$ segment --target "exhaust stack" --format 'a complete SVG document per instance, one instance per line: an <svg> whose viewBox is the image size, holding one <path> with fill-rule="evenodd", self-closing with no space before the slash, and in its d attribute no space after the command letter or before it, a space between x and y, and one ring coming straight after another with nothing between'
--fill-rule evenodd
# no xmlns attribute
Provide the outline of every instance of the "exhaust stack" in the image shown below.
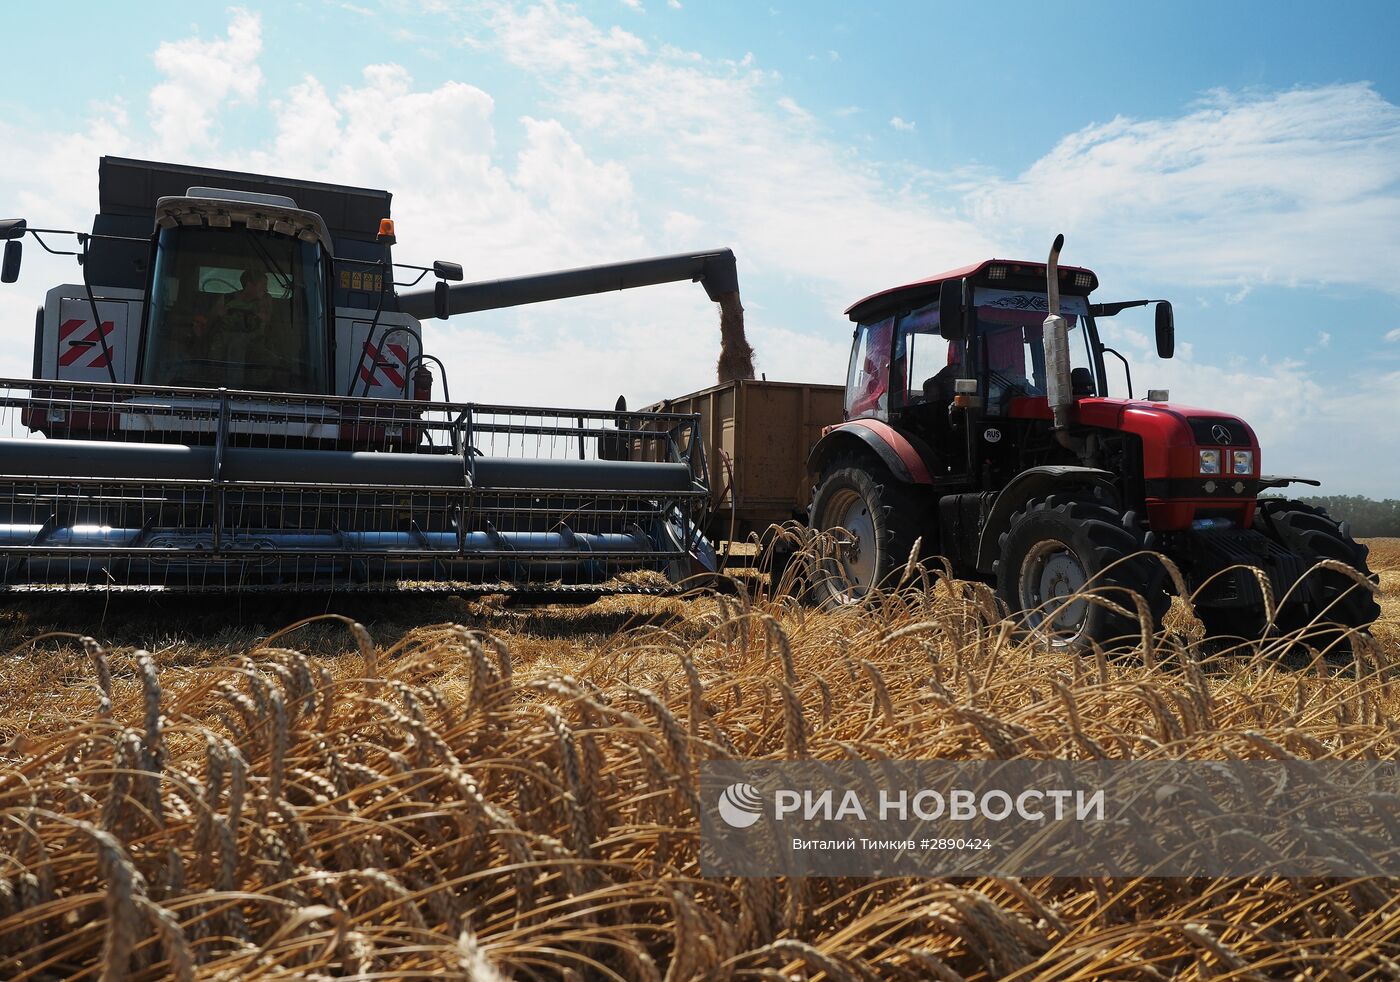
<svg viewBox="0 0 1400 982"><path fill-rule="evenodd" d="M1058 433L1065 433L1070 425L1070 410L1075 402L1072 388L1067 322L1060 312L1060 301L1058 283L1058 259L1065 238L1060 234L1054 240L1047 263L1047 286L1048 314L1043 325L1043 342L1046 368L1047 396L1053 419L1053 428Z"/></svg>

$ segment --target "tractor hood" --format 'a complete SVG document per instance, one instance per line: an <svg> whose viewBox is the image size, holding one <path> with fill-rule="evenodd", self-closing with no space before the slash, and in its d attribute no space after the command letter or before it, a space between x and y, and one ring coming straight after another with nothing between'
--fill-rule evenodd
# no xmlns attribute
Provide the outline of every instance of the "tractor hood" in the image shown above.
<svg viewBox="0 0 1400 982"><path fill-rule="evenodd" d="M1079 424L1155 435L1168 445L1259 449L1257 440L1251 427L1239 417L1220 411L1178 404L1116 398L1086 398L1078 400L1077 413Z"/></svg>
<svg viewBox="0 0 1400 982"><path fill-rule="evenodd" d="M1249 450L1253 453L1252 479L1260 476L1260 447L1253 429L1238 416L1214 410L1177 404L1109 397L1087 397L1078 399L1073 412L1077 425L1131 433L1141 438L1144 458L1144 476L1148 478L1183 478L1199 476L1198 449ZM1051 414L1045 397L1014 399L1010 414L1024 418L1051 419Z"/></svg>

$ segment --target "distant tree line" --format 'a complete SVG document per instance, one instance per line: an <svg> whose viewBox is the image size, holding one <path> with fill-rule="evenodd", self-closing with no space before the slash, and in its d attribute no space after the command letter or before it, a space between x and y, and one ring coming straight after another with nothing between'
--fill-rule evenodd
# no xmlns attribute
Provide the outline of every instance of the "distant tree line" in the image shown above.
<svg viewBox="0 0 1400 982"><path fill-rule="evenodd" d="M1394 499L1376 500L1361 496L1342 496L1303 497L1298 499L1307 504L1325 509L1335 521L1349 523L1352 535L1359 537L1400 537L1400 500Z"/></svg>

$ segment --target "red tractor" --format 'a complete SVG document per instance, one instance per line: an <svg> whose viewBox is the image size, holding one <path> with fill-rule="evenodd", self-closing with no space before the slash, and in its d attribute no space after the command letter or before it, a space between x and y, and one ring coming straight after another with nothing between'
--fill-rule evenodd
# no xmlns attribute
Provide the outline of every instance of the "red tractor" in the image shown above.
<svg viewBox="0 0 1400 982"><path fill-rule="evenodd" d="M957 575L994 583L999 596L1027 630L1055 645L1079 649L1138 636L1142 625L1130 591L1143 597L1152 630L1169 607L1173 582L1157 553L1176 563L1193 594L1195 609L1210 635L1258 639L1269 629L1260 571L1278 605L1272 624L1282 632L1308 628L1309 643L1342 651L1349 646L1348 629L1365 629L1380 613L1371 591L1340 570L1314 567L1321 559L1338 560L1374 580L1366 565L1368 550L1322 511L1296 501L1259 497L1261 491L1311 480L1261 475L1261 448L1249 424L1230 414L1169 403L1166 391L1149 390L1144 399L1108 396L1105 355L1127 361L1100 339L1097 323L1128 308L1154 304L1158 355L1173 356L1174 317L1167 301L1091 302L1098 278L1088 269L1058 266L1059 236L1046 264L992 259L868 296L846 311L856 326L846 388L845 421L828 429L809 455L809 469L815 488L808 516L814 528L846 528L851 540L816 576L817 593L829 604L849 603L898 578L918 541L922 558L946 557ZM1115 602L1118 610L1082 598L1087 590Z"/></svg>

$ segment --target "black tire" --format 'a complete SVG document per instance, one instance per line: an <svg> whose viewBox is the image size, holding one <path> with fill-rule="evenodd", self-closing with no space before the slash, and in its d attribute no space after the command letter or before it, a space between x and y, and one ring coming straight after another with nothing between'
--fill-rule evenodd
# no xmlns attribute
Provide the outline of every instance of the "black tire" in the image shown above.
<svg viewBox="0 0 1400 982"><path fill-rule="evenodd" d="M1345 657L1351 655L1350 630L1366 630L1380 616L1380 608L1373 594L1345 574L1328 570L1309 573L1292 598L1277 614L1276 623L1281 632L1290 633L1308 627L1304 639L1311 646L1321 649L1331 648L1333 654ZM1373 583L1379 578L1368 567L1369 548L1355 541L1345 526L1336 522L1323 510L1294 500L1264 499L1259 502L1254 528L1277 542L1303 561L1306 570L1324 558L1337 560L1357 570Z"/></svg>
<svg viewBox="0 0 1400 982"><path fill-rule="evenodd" d="M812 527L824 531L841 527L851 532L855 540L842 557L817 561L811 582L815 601L832 608L862 601L873 590L895 586L917 541L923 536L920 559L936 551L928 535L934 527L928 519L929 503L913 489L897 481L884 466L868 459L844 457L831 462L816 489L809 514Z"/></svg>
<svg viewBox="0 0 1400 982"><path fill-rule="evenodd" d="M1065 650L1085 651L1095 643L1106 648L1132 646L1140 639L1141 626L1132 593L1144 597L1149 615L1148 632L1155 632L1171 602L1165 588L1166 573L1161 563L1148 554L1127 559L1145 548L1145 537L1132 513L1125 514L1105 502L1080 493L1032 500L1016 513L999 541L1000 557L995 565L998 593L1025 635ZM1078 592L1098 595L1132 613L1127 617L1088 600L1056 605L1053 598Z"/></svg>
<svg viewBox="0 0 1400 982"><path fill-rule="evenodd" d="M1212 608L1203 605L1195 607L1195 613L1201 622L1208 639L1225 642L1231 647L1243 643L1256 643L1264 636L1266 628L1265 615L1262 609L1252 608Z"/></svg>

